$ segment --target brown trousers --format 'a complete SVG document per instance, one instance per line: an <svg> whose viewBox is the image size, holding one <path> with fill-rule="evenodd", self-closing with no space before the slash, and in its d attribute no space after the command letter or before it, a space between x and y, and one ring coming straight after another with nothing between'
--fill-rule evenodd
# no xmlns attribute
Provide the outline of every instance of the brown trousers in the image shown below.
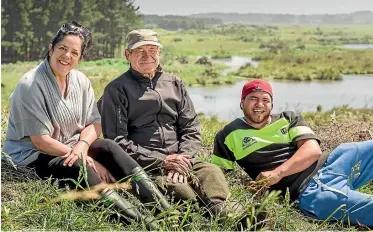
<svg viewBox="0 0 373 232"><path fill-rule="evenodd" d="M153 175L155 178L155 182L159 185L161 189L165 190L166 194L174 197L175 201L184 200L190 200L198 202L203 202L205 206L211 206L215 205L220 204L226 201L229 196L229 189L224 175L221 169L215 165L210 163L201 161L197 161L193 166L192 171L194 178L188 178L188 184L181 183L177 183L167 182L166 176L160 173L159 175Z"/></svg>

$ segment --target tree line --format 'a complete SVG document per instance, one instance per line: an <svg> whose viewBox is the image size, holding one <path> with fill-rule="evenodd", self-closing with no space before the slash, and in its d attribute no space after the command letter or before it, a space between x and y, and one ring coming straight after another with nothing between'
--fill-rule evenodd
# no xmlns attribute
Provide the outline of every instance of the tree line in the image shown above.
<svg viewBox="0 0 373 232"><path fill-rule="evenodd" d="M168 30L178 30L180 29L184 30L195 29L204 29L209 25L222 24L222 20L221 19L213 18L192 18L184 16L170 15L161 16L157 15L144 15L144 24L148 27L157 27Z"/></svg>
<svg viewBox="0 0 373 232"><path fill-rule="evenodd" d="M219 19L225 24L235 24L239 23L246 24L295 24L299 25L304 24L357 24L373 25L373 11L358 11L353 13L333 14L326 14L304 15L282 14L275 14L253 13L208 13L192 14L187 17L194 18L212 18Z"/></svg>
<svg viewBox="0 0 373 232"><path fill-rule="evenodd" d="M81 23L93 33L93 45L88 57L89 60L114 57L124 43L125 35L131 30L142 26L142 16L138 13L139 8L134 5L132 0L110 0L106 1L94 0L3 0L1 8L1 22L2 41L1 45L2 57L2 63L20 61L37 60L43 58L54 35L63 23L75 20Z"/></svg>

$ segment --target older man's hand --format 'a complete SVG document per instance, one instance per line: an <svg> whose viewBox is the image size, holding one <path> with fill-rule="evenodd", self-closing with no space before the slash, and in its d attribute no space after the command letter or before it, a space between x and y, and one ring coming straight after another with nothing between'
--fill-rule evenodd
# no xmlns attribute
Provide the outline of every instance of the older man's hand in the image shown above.
<svg viewBox="0 0 373 232"><path fill-rule="evenodd" d="M103 181L107 183L115 183L116 181L116 180L112 175L109 170L106 169L103 165L98 162L94 160L90 157L89 156L86 158L93 160L95 168L94 169L95 171L101 179Z"/></svg>
<svg viewBox="0 0 373 232"><path fill-rule="evenodd" d="M173 155L168 155L164 161L162 166L165 170L167 174L168 172L172 170L179 173L180 174L186 176L189 171L192 167L190 160L192 157L188 155L180 154L171 154Z"/></svg>
<svg viewBox="0 0 373 232"><path fill-rule="evenodd" d="M167 172L167 181L170 182L175 183L173 184L180 183L188 183L188 179L187 175L180 174L180 173L174 170L171 170Z"/></svg>

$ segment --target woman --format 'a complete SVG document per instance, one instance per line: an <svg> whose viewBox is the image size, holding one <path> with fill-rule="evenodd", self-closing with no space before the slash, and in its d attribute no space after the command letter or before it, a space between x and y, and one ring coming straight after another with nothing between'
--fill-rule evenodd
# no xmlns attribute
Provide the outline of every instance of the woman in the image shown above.
<svg viewBox="0 0 373 232"><path fill-rule="evenodd" d="M3 151L8 154L17 165L23 165L35 168L37 174L42 177L53 177L61 179L69 178L77 180L82 166L86 160L87 167L87 184L91 186L122 179L129 175L133 175L140 197L148 201L156 201L160 203L163 209L171 209L170 205L141 168L130 156L125 153L119 145L112 141L98 138L101 133L101 121L90 82L84 74L74 69L86 54L91 44L91 32L75 21L71 23L63 24L54 37L50 45L44 61L35 68L25 74L20 80L11 96L9 122ZM111 189L106 189L101 193L104 198L114 200L115 205L123 211L126 216L138 221L145 220L151 229L156 229L157 225L152 218L142 218L136 208L117 193Z"/></svg>

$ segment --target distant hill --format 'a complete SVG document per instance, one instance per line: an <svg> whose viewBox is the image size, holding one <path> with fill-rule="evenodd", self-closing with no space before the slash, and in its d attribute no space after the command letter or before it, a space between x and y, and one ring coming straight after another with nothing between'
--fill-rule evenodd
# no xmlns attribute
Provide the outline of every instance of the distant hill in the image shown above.
<svg viewBox="0 0 373 232"><path fill-rule="evenodd" d="M215 19L219 19L225 24L235 23L250 24L369 24L373 25L373 11L358 11L353 13L343 14L329 14L307 15L276 14L250 13L245 14L239 13L205 13L195 14L189 15L189 17L202 19L203 18Z"/></svg>
<svg viewBox="0 0 373 232"><path fill-rule="evenodd" d="M146 27L151 27L155 26L168 30L177 30L181 29L185 30L192 29L203 29L208 25L217 24L221 24L223 23L221 19L216 18L202 17L204 18L170 15L161 16L157 15L143 15L143 21Z"/></svg>

